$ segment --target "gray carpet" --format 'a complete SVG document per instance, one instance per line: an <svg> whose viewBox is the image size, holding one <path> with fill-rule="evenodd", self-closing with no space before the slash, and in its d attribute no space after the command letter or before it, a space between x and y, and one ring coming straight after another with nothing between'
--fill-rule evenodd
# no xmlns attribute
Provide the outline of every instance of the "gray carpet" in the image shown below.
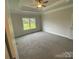
<svg viewBox="0 0 79 59"><path fill-rule="evenodd" d="M44 32L36 32L38 33L34 33L27 35L26 35L22 37L16 38L16 43L19 55L19 58L22 59L74 59L72 58L73 44L73 40L71 40L67 38L62 37L55 35Z"/></svg>

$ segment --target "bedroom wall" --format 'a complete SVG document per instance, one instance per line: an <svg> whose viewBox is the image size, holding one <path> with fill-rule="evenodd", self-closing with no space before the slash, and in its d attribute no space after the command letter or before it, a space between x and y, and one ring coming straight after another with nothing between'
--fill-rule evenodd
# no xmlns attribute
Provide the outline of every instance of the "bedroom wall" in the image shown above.
<svg viewBox="0 0 79 59"><path fill-rule="evenodd" d="M12 13L11 15L12 21L14 32L15 37L17 37L27 34L38 31L42 30L41 29L41 25L40 27L41 23L41 16L39 15L29 14L25 13L27 14L20 14ZM33 30L29 30L27 31L23 30L22 17L35 17L36 19L37 25L37 29Z"/></svg>
<svg viewBox="0 0 79 59"><path fill-rule="evenodd" d="M46 12L46 13L42 15L43 21L43 31L47 32L58 35L72 39L72 35L73 27L72 29L73 25L72 22L73 24L73 8L72 7L64 8L63 6L63 10L61 7L58 11L57 9L53 11L53 8L51 12ZM60 11L60 9L61 9L61 10ZM57 10L57 11L56 12L56 10Z"/></svg>

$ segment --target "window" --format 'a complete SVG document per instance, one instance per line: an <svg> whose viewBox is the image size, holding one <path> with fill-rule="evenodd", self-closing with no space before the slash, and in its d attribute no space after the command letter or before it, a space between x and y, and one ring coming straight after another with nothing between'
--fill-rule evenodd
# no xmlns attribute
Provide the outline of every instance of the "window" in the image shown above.
<svg viewBox="0 0 79 59"><path fill-rule="evenodd" d="M23 24L23 29L26 30L35 29L36 27L36 22L35 18L22 18Z"/></svg>

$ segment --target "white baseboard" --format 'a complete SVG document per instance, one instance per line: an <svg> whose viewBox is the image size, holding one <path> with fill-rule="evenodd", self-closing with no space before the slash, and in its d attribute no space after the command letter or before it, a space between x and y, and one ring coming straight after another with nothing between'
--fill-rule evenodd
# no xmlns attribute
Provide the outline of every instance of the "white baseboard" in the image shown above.
<svg viewBox="0 0 79 59"><path fill-rule="evenodd" d="M73 40L74 39L68 36L57 33L46 31L43 32L47 32L53 34L64 37L68 38Z"/></svg>

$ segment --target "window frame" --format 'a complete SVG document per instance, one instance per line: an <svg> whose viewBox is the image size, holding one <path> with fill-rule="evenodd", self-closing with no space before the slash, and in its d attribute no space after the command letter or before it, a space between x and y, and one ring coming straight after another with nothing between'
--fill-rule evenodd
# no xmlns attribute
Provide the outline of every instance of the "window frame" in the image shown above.
<svg viewBox="0 0 79 59"><path fill-rule="evenodd" d="M22 24L23 30L33 30L37 28L36 18L34 17L23 17L22 20ZM29 27L29 29L24 29L24 27L23 18L24 18L28 19ZM31 25L32 24L30 19L32 18L33 20L34 18L35 28L32 28Z"/></svg>

